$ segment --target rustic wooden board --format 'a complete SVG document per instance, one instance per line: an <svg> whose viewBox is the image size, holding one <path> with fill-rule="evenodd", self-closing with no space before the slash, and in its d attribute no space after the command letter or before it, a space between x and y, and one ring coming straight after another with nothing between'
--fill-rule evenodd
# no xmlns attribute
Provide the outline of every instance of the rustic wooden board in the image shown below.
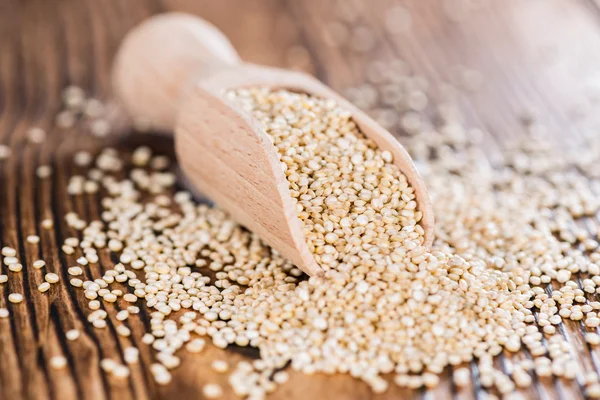
<svg viewBox="0 0 600 400"><path fill-rule="evenodd" d="M0 320L0 400L37 399L92 399L199 398L203 382L221 381L226 388L226 377L216 375L209 367L211 360L223 358L233 361L255 356L252 351L209 349L200 355L183 354L183 365L174 372L174 383L162 388L153 383L147 367L153 355L150 349L139 342L149 321L145 312L128 320L134 335L125 339L114 333L115 313L123 304L108 307L111 322L106 330L91 329L85 318L88 312L82 293L64 285L55 285L46 295L36 292L44 272L55 271L66 281L65 268L75 261L58 250L60 242L74 233L65 225L62 216L73 209L88 218L98 218L99 206L95 196L72 198L65 193L67 178L78 171L69 160L76 149L97 150L107 143L82 132L80 128L65 131L54 128L53 119L60 106L60 90L69 84L77 84L99 98L109 99L109 66L120 39L131 26L152 14L169 10L181 10L199 14L224 30L245 60L277 66L300 66L338 90L365 82L365 67L372 58L391 56L403 58L413 70L430 79L433 88L456 79L458 65L478 70L484 78L480 90L456 95L469 124L485 129L491 153L506 140L523 134L522 117L533 111L547 125L548 134L565 141L579 140L586 131L599 127L600 113L592 112L600 92L600 10L593 0L470 0L481 5L467 14L459 12L465 0L360 1L192 0L4 0L0 2L0 142L12 147L14 156L0 164L0 243L19 249L19 257L27 264L40 257L47 261L46 271L28 268L0 288L0 307L7 306L7 295L14 290L26 294L27 302L9 306L11 319ZM346 377L305 376L296 374L271 397L282 399L329 398L344 399L451 398L466 399L482 397L475 379L475 386L458 391L445 371L441 385L432 392L403 390L393 386L385 395L373 396L365 385ZM376 46L368 52L356 52L348 45L332 47L326 43L331 21L342 19L351 28L363 27L375 35ZM121 358L121 349L132 343L141 349L144 362L133 368L130 380L118 381L104 375L98 361L105 357ZM579 383L535 378L535 386L522 394L528 397L553 398L584 398ZM586 368L598 370L598 354L592 355L583 341L579 325L569 324L562 330ZM411 31L390 35L383 22L391 6L404 4L412 15ZM124 150L142 142L169 153L173 142L164 138L117 135L106 140ZM47 129L50 138L42 145L26 144L25 133L32 125ZM57 372L48 366L49 358L63 353L69 360L69 368ZM41 181L34 176L37 165L51 163L55 171L51 179ZM64 333L75 327L85 333L77 342L66 342ZM36 232L42 239L38 245L27 244L23 238ZM54 230L41 229L40 220L54 218ZM108 254L102 253L101 270L113 266ZM500 366L510 363L509 357L498 360ZM96 278L102 272L86 271Z"/></svg>

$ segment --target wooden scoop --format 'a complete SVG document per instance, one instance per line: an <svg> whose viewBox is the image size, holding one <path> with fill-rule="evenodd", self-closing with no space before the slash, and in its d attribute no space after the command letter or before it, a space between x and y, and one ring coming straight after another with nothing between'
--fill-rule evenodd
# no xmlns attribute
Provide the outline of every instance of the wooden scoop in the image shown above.
<svg viewBox="0 0 600 400"><path fill-rule="evenodd" d="M267 243L309 275L319 275L323 273L307 245L289 192L288 183L280 165L277 152L266 132L254 118L225 99L224 94L228 89L247 87L265 87L273 89L285 89L335 100L342 107L350 111L360 130L383 150L393 153L394 162L405 175L415 191L418 209L424 213L421 224L425 232L425 243L428 247L433 241L433 210L423 182L407 153L393 136L349 102L314 78L306 74L251 64L242 62L227 38L211 24L197 17L180 13L168 13L151 18L133 29L125 38L116 56L113 71L113 87L128 112L135 118L144 120L156 129L175 132L175 144L179 163L189 179L197 188L249 229L255 232Z"/></svg>

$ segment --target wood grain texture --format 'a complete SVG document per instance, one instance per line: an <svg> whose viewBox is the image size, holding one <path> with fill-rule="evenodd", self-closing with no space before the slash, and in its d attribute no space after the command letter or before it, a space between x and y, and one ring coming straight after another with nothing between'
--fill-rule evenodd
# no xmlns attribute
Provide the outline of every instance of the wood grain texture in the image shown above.
<svg viewBox="0 0 600 400"><path fill-rule="evenodd" d="M154 354L140 342L149 320L145 312L127 321L133 335L126 339L115 334L115 313L125 305L118 303L106 307L110 316L107 330L92 329L85 318L89 312L81 292L66 285L55 285L44 295L35 290L46 272L58 272L63 283L69 280L65 270L76 258L60 253L60 243L76 233L64 223L63 214L74 210L87 219L99 218L100 208L96 195L68 197L65 190L68 178L79 170L70 163L74 150L96 151L110 142L124 152L143 142L162 152L172 152L173 143L165 138L132 136L126 131L102 141L86 133L84 126L64 131L54 127L53 118L60 109L60 90L74 83L100 99L110 99L109 69L119 41L132 26L152 14L173 10L192 12L207 19L223 30L246 61L281 67L298 66L312 73L338 91L365 82L365 68L373 58L398 57L431 82L432 89L455 80L458 66L475 69L484 76L480 91L461 91L454 96L466 116L467 125L484 128L490 156L509 139L523 134L523 114L534 112L545 123L548 134L565 141L580 141L585 132L599 127L600 113L590 112L599 100L600 12L592 0L488 0L486 5L460 16L450 1L359 1L307 0L303 1L187 0L4 0L0 2L0 142L11 146L14 156L0 163L0 243L17 249L25 267L19 275L0 268L11 277L7 284L0 284L0 307L8 307L12 318L0 320L0 400L27 399L108 399L201 398L201 384L217 380L226 385L226 377L216 375L208 366L213 359L239 360L257 355L250 351L209 349L201 355L183 354L183 365L174 372L174 382L162 388L154 384L147 367ZM292 379L275 392L273 399L335 398L340 399L456 398L461 399L482 398L480 383L475 379L472 387L458 390L450 380L451 369L446 370L441 385L431 392L400 389L393 386L385 395L373 396L365 385L345 376L306 376L292 372ZM345 26L367 28L375 34L376 46L367 53L352 51L350 43L334 47L327 45L330 22L343 17ZM120 360L122 350L131 343L140 348L144 362L134 367L129 380L119 381L104 374L98 363L105 356ZM523 393L527 397L576 399L584 397L580 383L534 377L535 386ZM600 368L598 351L591 352L583 340L584 328L570 322L560 329L587 370ZM412 14L412 30L391 36L382 24L390 7L403 3ZM25 139L27 129L35 125L46 129L50 137L41 145L30 145ZM100 269L85 269L86 278L96 278L114 264L108 253L101 253ZM49 358L62 354L68 358L68 368L59 371L49 367ZM35 169L41 164L51 164L55 172L49 180L35 178ZM15 305L6 301L10 292L24 293L28 301ZM65 340L65 332L75 327L84 333L76 343ZM40 257L48 264L42 271L26 267ZM497 366L507 368L513 358L527 355L499 357ZM51 217L56 224L53 230L42 229L40 221ZM26 243L25 236L36 233L42 238L38 245ZM442 100L446 94L439 90L433 101ZM298 47L306 49L298 61Z"/></svg>

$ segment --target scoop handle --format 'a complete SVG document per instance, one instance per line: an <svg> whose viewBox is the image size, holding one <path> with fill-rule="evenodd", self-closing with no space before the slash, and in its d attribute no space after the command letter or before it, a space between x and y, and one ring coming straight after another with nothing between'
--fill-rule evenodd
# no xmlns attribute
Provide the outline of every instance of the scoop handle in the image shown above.
<svg viewBox="0 0 600 400"><path fill-rule="evenodd" d="M226 36L214 26L201 18L183 13L166 13L151 18L138 25L126 35L116 55L112 72L112 80L113 90L127 111L135 120L139 120L160 131L172 132L174 128L181 96L187 86L216 72L242 65L240 57Z"/></svg>

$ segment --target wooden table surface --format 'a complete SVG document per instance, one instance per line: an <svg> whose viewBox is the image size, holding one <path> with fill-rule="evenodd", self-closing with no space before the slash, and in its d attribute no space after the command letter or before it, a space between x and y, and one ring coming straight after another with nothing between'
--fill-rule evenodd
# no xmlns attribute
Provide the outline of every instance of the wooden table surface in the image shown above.
<svg viewBox="0 0 600 400"><path fill-rule="evenodd" d="M109 74L111 60L122 36L135 24L153 14L170 10L189 11L210 20L228 35L244 59L258 63L305 69L339 91L365 82L365 70L370 60L397 56L430 81L433 102L441 96L444 82L454 82L460 69L480 72L482 80L478 91L462 91L456 96L468 125L486 130L490 154L507 139L523 134L522 119L533 112L557 139L572 142L599 125L600 114L593 110L600 93L600 10L593 0L416 0L403 2L390 0L337 1L218 0L1 0L0 5L0 142L11 146L14 156L0 163L0 245L15 247L26 266L39 257L47 261L47 270L59 273L64 283L67 279L65 268L74 262L59 251L63 239L75 233L63 223L63 214L74 210L90 219L99 217L99 204L94 196L75 198L66 195L66 181L76 171L70 161L74 151L84 149L94 151L110 143L126 149L143 142L171 154L171 140L139 135L114 135L103 141L77 129L61 130L54 127L54 117L61 107L60 90L72 83L101 99L110 99ZM218 357L233 361L257 356L251 351L208 349L200 355L182 354L183 360L171 384L160 388L153 381L147 367L154 354L140 342L148 322L147 313L128 319L133 335L125 339L114 332L116 306L109 308L109 329L92 329L85 318L90 312L80 290L56 284L48 294L36 291L43 271L25 267L24 271L0 287L0 307L9 307L12 317L0 321L0 399L90 399L201 398L202 383L217 381L227 387L226 378L210 370L210 362ZM348 377L304 376L296 373L271 396L275 399L392 399L416 397L436 398L484 398L475 378L474 386L459 390L452 383L447 369L438 388L430 392L391 388L385 395L373 396L367 386ZM130 380L120 381L103 374L98 361L106 357L120 358L121 349L132 344L140 347L144 361L133 368ZM576 382L537 378L525 397L583 399L581 386ZM563 331L584 365L598 370L600 354L587 350L577 326L566 326ZM403 4L412 16L409 30L393 34L385 26L391 7ZM32 125L44 128L50 137L41 145L26 144L25 134ZM55 168L51 180L35 179L36 166L49 163ZM49 367L49 358L62 354L69 359L69 367L61 371ZM26 301L16 306L7 302L9 292L26 293ZM351 36L344 44L331 45L341 25ZM68 342L63 334L74 327L84 332L80 340ZM53 231L40 229L40 221L50 217L56 222ZM37 233L42 237L39 245L25 244L24 237ZM101 270L113 267L109 255L101 254ZM373 41L373 47L360 52L361 40ZM225 396L232 397L229 387Z"/></svg>

